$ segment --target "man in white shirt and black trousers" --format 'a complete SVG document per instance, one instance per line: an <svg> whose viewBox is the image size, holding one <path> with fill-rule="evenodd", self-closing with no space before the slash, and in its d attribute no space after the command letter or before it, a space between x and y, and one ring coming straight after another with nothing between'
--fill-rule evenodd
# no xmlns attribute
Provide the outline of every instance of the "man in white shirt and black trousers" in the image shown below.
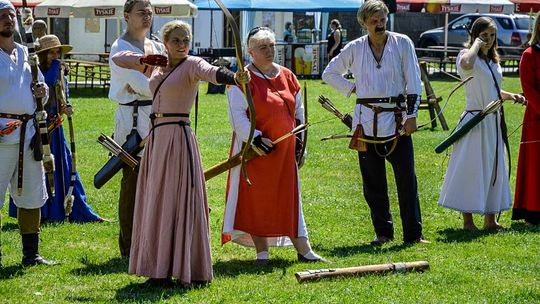
<svg viewBox="0 0 540 304"><path fill-rule="evenodd" d="M364 196L370 208L372 221L377 236L371 245L381 245L394 239L393 221L390 209L386 176L385 159L390 162L394 170L403 229L403 239L405 243L428 243L423 238L416 176L414 166L414 155L411 135L417 128L416 117L422 89L419 66L412 41L405 35L386 31L388 9L384 2L377 0L365 1L357 15L358 23L367 30L369 34L348 43L340 54L329 63L322 75L323 80L347 97L354 93L358 96L354 112L353 124L356 128L351 144L359 153L359 160L363 183ZM355 83L348 81L343 75L350 71L354 75Z"/></svg>

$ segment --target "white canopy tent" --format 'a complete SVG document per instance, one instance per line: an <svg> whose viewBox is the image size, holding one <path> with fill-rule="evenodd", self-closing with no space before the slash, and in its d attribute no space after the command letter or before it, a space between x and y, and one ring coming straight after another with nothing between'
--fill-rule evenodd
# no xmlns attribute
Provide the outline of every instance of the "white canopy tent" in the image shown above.
<svg viewBox="0 0 540 304"><path fill-rule="evenodd" d="M34 8L34 15L39 18L47 18L48 27L50 30L50 18L86 18L85 22L91 19L97 18L101 19L100 24L105 24L105 34L99 30L104 37L105 52L110 42L107 37L115 39L115 31L116 37L120 36L122 25L124 0L45 0ZM187 0L152 0L152 5L155 17L195 17L198 12L197 7L191 2ZM70 31L84 32L80 35L89 37L86 39L77 34L73 38L75 39L74 44L81 45L87 45L83 42L94 39L100 39L98 33L87 33L85 29L85 23L81 21L70 21L70 24L74 25L75 29L70 29ZM102 19L116 19L116 31L114 25L107 30L107 23ZM94 46L88 45L83 49L91 49L93 53L99 50Z"/></svg>
<svg viewBox="0 0 540 304"><path fill-rule="evenodd" d="M123 18L123 12L124 0L46 0L35 7L34 13L36 17L46 18L47 17L69 17L92 18ZM197 15L197 8L194 4L187 0L155 0L151 1L155 16L170 17L193 17Z"/></svg>

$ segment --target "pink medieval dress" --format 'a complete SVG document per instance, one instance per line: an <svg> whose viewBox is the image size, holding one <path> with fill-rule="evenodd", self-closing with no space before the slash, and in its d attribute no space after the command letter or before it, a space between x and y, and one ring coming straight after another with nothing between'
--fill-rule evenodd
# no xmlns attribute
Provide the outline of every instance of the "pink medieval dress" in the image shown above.
<svg viewBox="0 0 540 304"><path fill-rule="evenodd" d="M174 277L183 284L189 284L193 282L210 282L213 277L210 243L208 207L204 176L197 141L189 125L189 117L159 117L153 120L154 127L150 133L141 161L136 196L131 251L129 265L129 273L152 278L163 278ZM152 113L180 113L189 114L198 91L198 82L202 80L216 83L216 68L200 58L188 56L176 69L170 67L153 69L150 79L150 88L154 95ZM118 55L130 68L141 70L139 63L140 55L126 52ZM171 72L156 93L157 85Z"/></svg>

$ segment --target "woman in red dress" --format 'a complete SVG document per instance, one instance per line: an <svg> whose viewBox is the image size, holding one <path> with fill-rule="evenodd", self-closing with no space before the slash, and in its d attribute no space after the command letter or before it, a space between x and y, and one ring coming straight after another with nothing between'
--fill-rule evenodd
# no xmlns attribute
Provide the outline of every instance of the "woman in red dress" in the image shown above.
<svg viewBox="0 0 540 304"><path fill-rule="evenodd" d="M324 259L312 251L308 240L307 231L303 215L295 150L295 140L294 135L273 146L272 141L289 132L295 127L295 120L304 121L304 110L302 105L300 85L295 75L288 69L273 62L275 53L275 35L270 29L257 27L251 30L248 36L248 49L253 61L247 67L251 77L249 87L252 93L255 107L256 130L252 148L262 155L247 162L247 171L252 185L247 184L241 176L239 167L231 169L228 180L227 191L227 202L222 233L222 244L231 240L245 246L255 246L257 253L256 264L265 264L269 258L269 246L281 246L294 245L298 253L298 261L320 261ZM245 96L241 89L235 86L228 91L231 125L234 131L231 151L233 155L241 151L242 143L247 140L250 128L250 120L248 116Z"/></svg>
<svg viewBox="0 0 540 304"><path fill-rule="evenodd" d="M540 222L540 188L538 185L540 178L540 70L540 14L537 14L529 47L523 53L520 63L520 77L523 91L527 100L527 104L523 124L522 135L519 154L517 175L515 197L512 219L517 220L524 219L528 225L538 225Z"/></svg>

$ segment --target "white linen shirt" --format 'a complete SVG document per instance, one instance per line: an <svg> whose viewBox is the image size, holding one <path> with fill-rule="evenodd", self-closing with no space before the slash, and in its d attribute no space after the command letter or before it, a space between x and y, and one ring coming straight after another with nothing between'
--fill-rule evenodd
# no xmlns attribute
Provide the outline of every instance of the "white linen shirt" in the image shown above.
<svg viewBox="0 0 540 304"><path fill-rule="evenodd" d="M31 68L28 59L28 48L15 42L15 47L14 52L16 60L12 60L9 54L0 50L0 112L12 114L34 114L36 110L36 105L31 88L32 82ZM0 144L13 144L20 142L20 132L21 128L19 127L10 134L0 137ZM26 127L25 141L29 142L35 133L35 128L31 119ZM48 88L41 72L38 67L38 81L45 85L47 92L46 96L42 100L44 105L48 99ZM12 119L0 118L0 124L4 125Z"/></svg>
<svg viewBox="0 0 540 304"><path fill-rule="evenodd" d="M394 97L399 95L418 94L415 109L419 106L422 89L419 66L413 43L407 36L392 32L387 32L388 36L380 62L380 70L369 44L367 35L352 41L345 46L339 55L332 59L324 71L322 77L324 81L332 86L345 96L349 97L356 86L356 94L358 98L371 98ZM364 106L356 105L354 110L353 123L353 129L361 122L366 136L373 136L373 126L374 114L372 110ZM393 112L381 112L378 117L377 132L377 137L388 137L395 135L395 120ZM350 71L354 75L355 83L351 82L344 77ZM387 103L375 104L382 107L394 107L394 105ZM408 117L404 111L403 118ZM416 113L409 116L416 117Z"/></svg>
<svg viewBox="0 0 540 304"><path fill-rule="evenodd" d="M109 60L111 76L110 82L109 99L120 104L124 104L132 102L136 100L151 100L153 97L149 87L149 78L139 71L122 68L115 64L112 59L113 55L122 51L130 51L144 55L144 52L127 41L119 37L112 45ZM115 124L114 137L115 141L122 145L131 131L133 122L132 113L133 115L133 106L122 106L118 105L115 114ZM138 108L137 131L142 138L146 137L149 133L150 129L150 121L151 105ZM164 48L162 44L153 41L152 46L151 54L164 54ZM131 87L136 93L129 92L128 87Z"/></svg>

